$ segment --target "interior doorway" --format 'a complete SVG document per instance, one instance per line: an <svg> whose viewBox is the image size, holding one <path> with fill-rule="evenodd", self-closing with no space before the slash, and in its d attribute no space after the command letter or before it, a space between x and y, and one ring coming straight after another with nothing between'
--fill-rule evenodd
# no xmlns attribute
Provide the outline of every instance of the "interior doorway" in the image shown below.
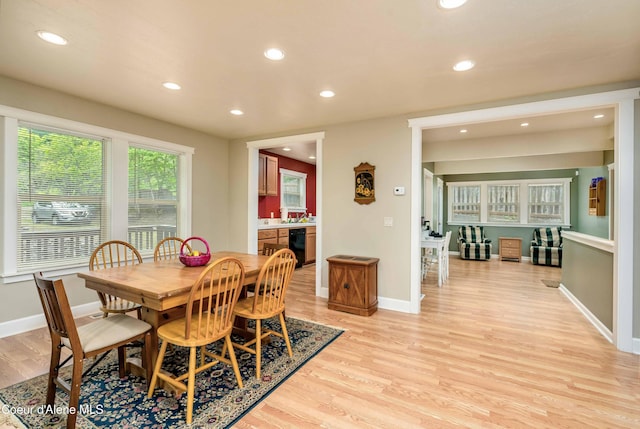
<svg viewBox="0 0 640 429"><path fill-rule="evenodd" d="M316 251L315 278L315 292L316 296L328 297L328 288L322 288L322 229L323 216L322 191L322 145L324 138L324 132L313 133L274 138L247 142L248 156L248 168L247 235L248 239L247 248L249 253L257 253L258 209L258 154L260 149L264 149L289 146L304 142L315 141L316 147Z"/></svg>
<svg viewBox="0 0 640 429"><path fill-rule="evenodd" d="M409 120L409 125L412 129L412 189L416 190L412 195L411 226L411 312L420 313L420 224L421 208L419 202L421 197L422 163L422 129L488 122L534 115L543 115L606 106L614 107L615 113L614 150L616 167L613 194L613 202L614 226L613 230L614 248L614 297L613 310L614 318L613 341L619 350L633 352L633 293L634 261L633 257L634 217L634 198L621 199L619 195L634 196L634 129L635 101L638 97L638 88L629 89L507 106L418 118Z"/></svg>

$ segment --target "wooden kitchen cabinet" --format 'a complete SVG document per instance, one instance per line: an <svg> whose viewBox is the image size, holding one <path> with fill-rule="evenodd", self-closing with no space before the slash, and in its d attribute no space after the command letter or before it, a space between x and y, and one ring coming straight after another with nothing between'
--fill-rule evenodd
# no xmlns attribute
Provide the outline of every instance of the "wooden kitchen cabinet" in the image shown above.
<svg viewBox="0 0 640 429"><path fill-rule="evenodd" d="M310 263L315 261L316 257L316 227L306 227L305 244L305 263Z"/></svg>
<svg viewBox="0 0 640 429"><path fill-rule="evenodd" d="M261 254L263 249L264 243L269 243L278 244L278 229L267 229L265 230L258 230L258 253Z"/></svg>
<svg viewBox="0 0 640 429"><path fill-rule="evenodd" d="M500 260L505 260L505 259L521 261L522 245L522 238L500 237L499 240L499 252Z"/></svg>
<svg viewBox="0 0 640 429"><path fill-rule="evenodd" d="M263 253L262 252L264 243L285 244L288 248L289 244L289 228L273 228L271 229L258 230L258 244L257 249L259 254Z"/></svg>
<svg viewBox="0 0 640 429"><path fill-rule="evenodd" d="M278 244L285 244L288 248L289 244L289 229L287 228L280 228L282 229L278 229Z"/></svg>
<svg viewBox="0 0 640 429"><path fill-rule="evenodd" d="M278 158L261 153L259 153L259 164L258 187L258 196L278 196Z"/></svg>
<svg viewBox="0 0 640 429"><path fill-rule="evenodd" d="M379 259L375 258L341 255L337 255L327 258L329 265L329 292L328 309L336 310L364 316L369 316L377 310L378 299L377 292L377 266Z"/></svg>

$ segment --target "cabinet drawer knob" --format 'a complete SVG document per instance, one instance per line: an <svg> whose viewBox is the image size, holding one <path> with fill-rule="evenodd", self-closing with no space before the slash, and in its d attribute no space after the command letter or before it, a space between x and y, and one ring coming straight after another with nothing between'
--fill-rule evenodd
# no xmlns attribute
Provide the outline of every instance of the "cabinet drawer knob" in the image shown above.
<svg viewBox="0 0 640 429"><path fill-rule="evenodd" d="M350 287L348 283L345 283L343 287L346 289L349 289Z"/></svg>

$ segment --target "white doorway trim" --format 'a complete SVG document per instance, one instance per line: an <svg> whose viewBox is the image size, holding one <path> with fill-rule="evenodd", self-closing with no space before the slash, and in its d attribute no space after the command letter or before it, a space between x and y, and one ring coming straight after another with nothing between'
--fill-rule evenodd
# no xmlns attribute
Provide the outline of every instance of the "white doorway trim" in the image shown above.
<svg viewBox="0 0 640 429"><path fill-rule="evenodd" d="M435 228L434 216L434 212L433 173L427 169L423 167L423 216L425 221L429 221L430 228Z"/></svg>
<svg viewBox="0 0 640 429"><path fill-rule="evenodd" d="M408 124L412 129L412 165L411 252L411 304L412 312L420 312L420 279L419 242L416 238L420 236L420 205L422 157L422 133L423 129L511 119L534 115L542 115L600 107L611 106L615 107L615 128L614 143L616 174L614 189L614 214L615 218L614 241L615 242L613 284L614 293L613 324L613 338L615 346L622 351L633 352L633 297L634 175L634 100L639 98L639 88L629 89L549 100L501 107L410 119Z"/></svg>
<svg viewBox="0 0 640 429"><path fill-rule="evenodd" d="M323 219L322 200L322 144L325 136L324 132L312 133L288 136L247 142L248 154L248 170L247 235L248 239L247 248L249 253L257 253L258 206L258 155L259 149L273 148L293 145L304 142L315 141L316 145L316 249L316 257L315 292L316 296L328 297L328 288L322 288L322 223Z"/></svg>

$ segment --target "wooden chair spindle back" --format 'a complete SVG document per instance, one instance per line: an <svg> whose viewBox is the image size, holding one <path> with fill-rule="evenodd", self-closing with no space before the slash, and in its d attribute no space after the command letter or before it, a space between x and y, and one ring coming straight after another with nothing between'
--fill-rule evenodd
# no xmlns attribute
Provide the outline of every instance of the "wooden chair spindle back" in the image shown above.
<svg viewBox="0 0 640 429"><path fill-rule="evenodd" d="M141 255L136 248L127 242L116 240L112 240L103 243L95 249L90 259L89 266L90 270L94 270L138 264L143 262Z"/></svg>
<svg viewBox="0 0 640 429"><path fill-rule="evenodd" d="M185 339L191 334L191 339L219 338L232 330L233 310L238 300L244 281L245 272L243 264L237 258L227 257L215 261L203 272L192 288L187 304L185 330Z"/></svg>
<svg viewBox="0 0 640 429"><path fill-rule="evenodd" d="M254 294L253 311L259 311L265 313L276 313L283 309L285 296L289 283L295 269L296 259L294 252L286 248L279 250L270 257L263 267L258 277L256 284L256 293Z"/></svg>
<svg viewBox="0 0 640 429"><path fill-rule="evenodd" d="M154 253L154 261L167 260L178 259L180 254L180 250L184 241L184 240L178 237L167 237L157 243ZM192 249L188 243L184 246L187 252L191 252Z"/></svg>

